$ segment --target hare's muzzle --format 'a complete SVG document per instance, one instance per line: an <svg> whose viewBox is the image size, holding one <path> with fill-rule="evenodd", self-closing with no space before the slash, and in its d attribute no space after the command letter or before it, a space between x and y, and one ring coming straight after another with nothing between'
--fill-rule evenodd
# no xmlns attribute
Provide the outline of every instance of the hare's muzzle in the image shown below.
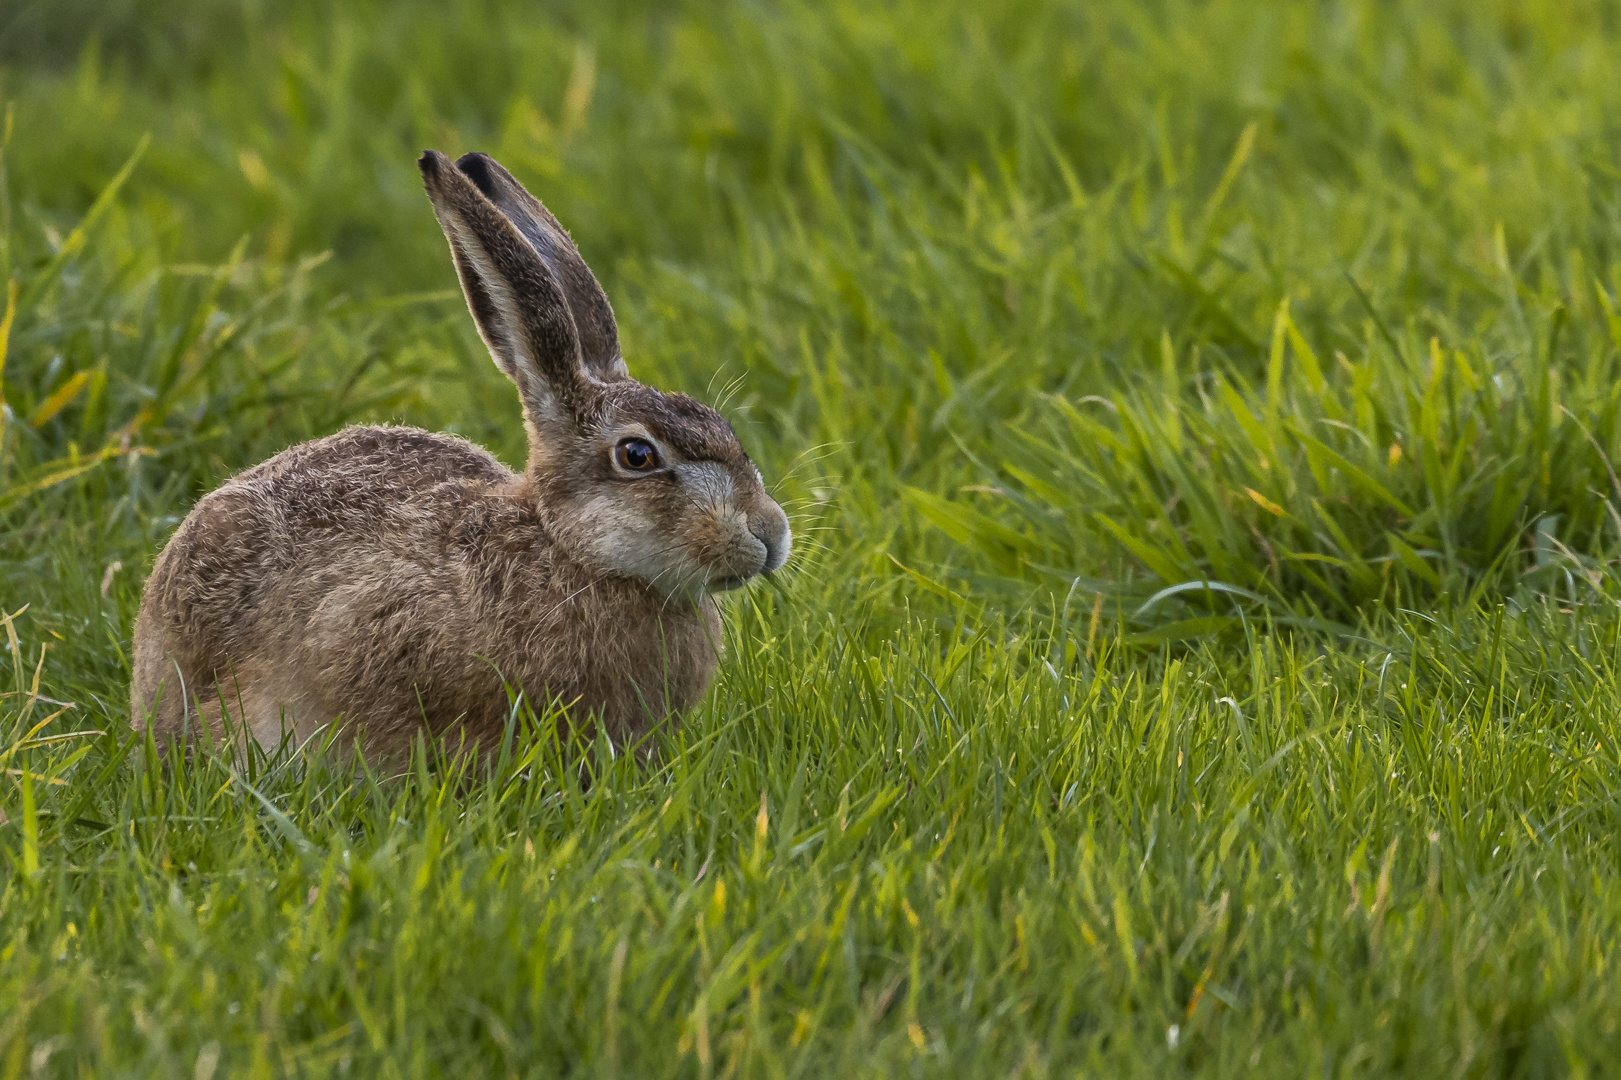
<svg viewBox="0 0 1621 1080"><path fill-rule="evenodd" d="M776 503L764 497L744 514L734 509L732 538L725 546L725 555L710 562L711 570L706 582L707 591L725 591L741 587L754 577L776 571L784 565L791 549L791 535L786 515Z"/></svg>
<svg viewBox="0 0 1621 1080"><path fill-rule="evenodd" d="M749 532L764 546L764 558L757 573L770 574L781 568L785 563L791 549L791 533L786 515L776 503L770 502L764 511L750 515Z"/></svg>

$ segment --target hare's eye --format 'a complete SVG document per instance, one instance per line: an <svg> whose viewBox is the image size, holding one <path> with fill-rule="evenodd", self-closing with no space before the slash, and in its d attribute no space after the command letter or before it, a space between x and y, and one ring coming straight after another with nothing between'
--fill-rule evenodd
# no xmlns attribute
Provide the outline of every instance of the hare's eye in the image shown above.
<svg viewBox="0 0 1621 1080"><path fill-rule="evenodd" d="M636 438L626 438L617 444L614 451L615 462L623 469L634 472L646 472L658 466L657 453L647 441Z"/></svg>

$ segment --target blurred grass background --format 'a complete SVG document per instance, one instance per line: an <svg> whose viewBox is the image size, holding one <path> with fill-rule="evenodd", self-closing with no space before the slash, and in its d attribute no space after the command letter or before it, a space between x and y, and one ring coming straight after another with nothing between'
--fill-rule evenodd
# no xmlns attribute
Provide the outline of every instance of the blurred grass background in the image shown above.
<svg viewBox="0 0 1621 1080"><path fill-rule="evenodd" d="M21 0L0 9L0 280L9 283L0 348L0 590L15 670L0 710L0 853L12 871L1 897L0 1073L183 1074L957 1074L1601 1074L1617 1047L1617 587L1621 366L1621 12L1593 2L716 3L709 5ZM191 502L225 476L292 442L365 418L457 430L521 461L515 399L475 336L411 161L424 146L499 157L567 223L615 303L633 373L722 403L796 519L804 556L785 590L753 592L732 610L732 661L659 770L604 756L587 791L556 748L520 729L495 786L458 784L451 768L378 787L286 760L136 768L123 730L128 630L145 568Z"/></svg>

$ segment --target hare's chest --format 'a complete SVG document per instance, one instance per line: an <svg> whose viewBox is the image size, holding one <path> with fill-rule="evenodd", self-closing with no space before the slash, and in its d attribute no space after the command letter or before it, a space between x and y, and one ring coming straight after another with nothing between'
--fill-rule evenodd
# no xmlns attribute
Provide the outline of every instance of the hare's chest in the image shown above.
<svg viewBox="0 0 1621 1080"><path fill-rule="evenodd" d="M601 580L560 589L540 589L502 631L506 641L519 643L517 655L509 655L507 668L517 674L528 692L579 703L577 707L600 713L621 730L643 728L642 721L689 708L701 698L718 662L722 626L711 601L696 605L674 603L615 582Z"/></svg>

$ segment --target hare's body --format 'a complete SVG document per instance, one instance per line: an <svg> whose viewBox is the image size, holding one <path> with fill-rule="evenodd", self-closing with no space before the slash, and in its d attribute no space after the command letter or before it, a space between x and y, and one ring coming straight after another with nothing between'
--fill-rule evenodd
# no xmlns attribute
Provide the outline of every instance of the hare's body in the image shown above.
<svg viewBox="0 0 1621 1080"><path fill-rule="evenodd" d="M232 479L198 503L157 561L143 597L135 635L134 708L153 707L154 735L180 737L207 724L218 738L221 706L262 745L274 746L285 728L301 740L332 720L363 736L367 754L396 754L420 732L439 735L458 723L471 738L499 734L511 709L506 687L523 690L538 708L554 697L595 707L617 743L640 737L655 719L697 702L714 667L720 622L711 598L671 598L640 581L580 566L557 547L531 481L465 440L409 428L355 427L324 439L295 446Z"/></svg>
<svg viewBox="0 0 1621 1080"><path fill-rule="evenodd" d="M430 151L418 162L476 323L497 364L517 385L530 444L529 464L518 474L465 440L408 428L360 427L292 448L234 478L200 501L159 556L143 597L134 640L133 720L167 741L208 730L220 736L226 714L242 734L270 746L287 730L302 740L332 722L368 755L395 757L420 734L485 739L504 729L512 686L538 706L561 699L576 719L597 718L621 745L698 701L716 664L721 622L711 595L782 567L791 543L786 519L721 415L683 395L660 393L629 378L608 300L556 219L500 166L479 154L455 162Z"/></svg>

